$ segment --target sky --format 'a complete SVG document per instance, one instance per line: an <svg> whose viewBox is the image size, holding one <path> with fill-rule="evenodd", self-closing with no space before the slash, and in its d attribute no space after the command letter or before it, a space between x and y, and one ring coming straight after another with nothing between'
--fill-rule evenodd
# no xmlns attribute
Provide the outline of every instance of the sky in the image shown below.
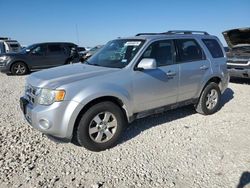
<svg viewBox="0 0 250 188"><path fill-rule="evenodd" d="M39 42L62 41L73 42L81 46L86 47L93 46L106 43L110 40L120 37L132 36L141 32L162 32L170 30L202 30L219 37L223 44L227 45L221 33L226 30L243 27L250 27L250 0L168 0L21 0L0 0L1 17L0 32L0 36L7 37L18 40L23 45L28 45Z"/></svg>

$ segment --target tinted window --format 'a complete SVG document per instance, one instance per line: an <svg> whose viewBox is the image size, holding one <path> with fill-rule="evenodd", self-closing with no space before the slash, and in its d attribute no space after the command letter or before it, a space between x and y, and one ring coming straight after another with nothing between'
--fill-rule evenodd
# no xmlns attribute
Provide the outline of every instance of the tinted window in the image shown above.
<svg viewBox="0 0 250 188"><path fill-rule="evenodd" d="M166 40L168 41L158 41L153 43L148 47L144 53L143 52L142 58L152 58L156 60L158 68L160 66L164 66L168 65L173 64L173 42L170 40Z"/></svg>
<svg viewBox="0 0 250 188"><path fill-rule="evenodd" d="M223 52L220 46L216 40L214 39L204 39L202 40L208 49L214 59L215 58L224 57Z"/></svg>
<svg viewBox="0 0 250 188"><path fill-rule="evenodd" d="M57 54L62 52L61 46L59 45L53 45L49 44L48 47L49 54L50 53Z"/></svg>
<svg viewBox="0 0 250 188"><path fill-rule="evenodd" d="M0 43L0 54L5 52L4 47L4 45L1 41Z"/></svg>
<svg viewBox="0 0 250 188"><path fill-rule="evenodd" d="M32 51L33 54L44 54L46 51L46 46L44 45L41 45L34 47Z"/></svg>
<svg viewBox="0 0 250 188"><path fill-rule="evenodd" d="M10 44L9 43L10 47L14 48L18 48L20 46L17 44Z"/></svg>
<svg viewBox="0 0 250 188"><path fill-rule="evenodd" d="M178 56L177 58L178 62L181 62L196 61L205 59L203 52L201 48L198 44L194 39L177 39L176 42L178 50Z"/></svg>

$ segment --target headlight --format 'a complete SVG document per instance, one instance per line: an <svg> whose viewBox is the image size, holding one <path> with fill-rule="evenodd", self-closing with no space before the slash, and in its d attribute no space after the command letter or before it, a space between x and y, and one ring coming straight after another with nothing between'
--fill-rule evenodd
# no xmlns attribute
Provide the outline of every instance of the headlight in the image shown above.
<svg viewBox="0 0 250 188"><path fill-rule="evenodd" d="M55 102L63 101L65 96L65 91L63 90L56 90L44 89L40 89L38 96L38 98L37 102L42 105L50 105L54 103Z"/></svg>
<svg viewBox="0 0 250 188"><path fill-rule="evenodd" d="M0 56L0 61L5 61L9 59L9 56Z"/></svg>

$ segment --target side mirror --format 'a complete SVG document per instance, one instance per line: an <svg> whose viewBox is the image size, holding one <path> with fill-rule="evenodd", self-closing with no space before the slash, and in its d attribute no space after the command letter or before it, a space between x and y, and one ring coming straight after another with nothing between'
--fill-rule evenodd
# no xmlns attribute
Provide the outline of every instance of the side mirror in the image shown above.
<svg viewBox="0 0 250 188"><path fill-rule="evenodd" d="M140 70L141 70L156 69L157 67L156 60L152 58L143 58L139 63L137 66L137 69Z"/></svg>
<svg viewBox="0 0 250 188"><path fill-rule="evenodd" d="M25 51L28 52L30 52L30 49L26 49Z"/></svg>

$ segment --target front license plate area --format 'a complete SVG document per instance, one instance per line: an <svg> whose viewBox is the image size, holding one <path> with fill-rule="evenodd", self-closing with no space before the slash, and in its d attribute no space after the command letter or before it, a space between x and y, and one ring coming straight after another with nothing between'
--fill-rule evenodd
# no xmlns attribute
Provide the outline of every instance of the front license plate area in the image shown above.
<svg viewBox="0 0 250 188"><path fill-rule="evenodd" d="M20 107L22 111L24 114L25 116L26 112L26 109L28 102L25 98L21 97L23 98L20 98Z"/></svg>

